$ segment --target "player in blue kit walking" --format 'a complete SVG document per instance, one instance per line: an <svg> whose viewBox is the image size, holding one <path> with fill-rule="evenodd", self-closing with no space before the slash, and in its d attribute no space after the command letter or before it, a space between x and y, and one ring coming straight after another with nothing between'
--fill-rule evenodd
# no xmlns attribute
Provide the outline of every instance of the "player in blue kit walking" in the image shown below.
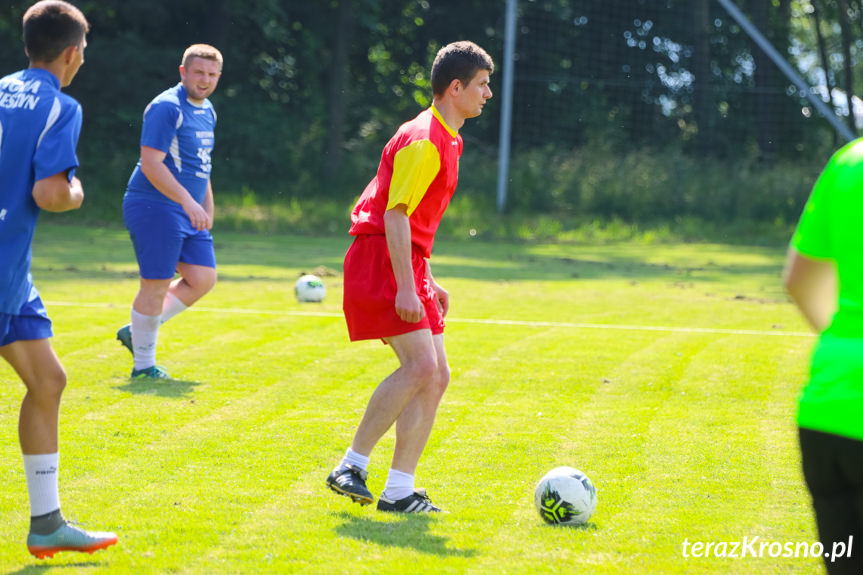
<svg viewBox="0 0 863 575"><path fill-rule="evenodd" d="M117 339L133 353L134 363L131 378L169 379L167 371L156 364L156 345L160 325L192 305L212 289L217 279L213 241L210 231L213 225L214 205L210 176L216 114L208 98L217 86L223 63L222 55L215 47L196 43L186 50L179 68L181 82L154 98L145 110L142 130L140 159L129 180L123 204L124 220L132 240L140 272L140 287L132 306L131 323L117 330Z"/></svg>
<svg viewBox="0 0 863 575"><path fill-rule="evenodd" d="M27 544L31 553L39 558L50 557L60 551L93 552L117 543L114 533L88 532L66 522L60 510L58 487L59 450L58 445L59 406L66 379L65 371L51 345L52 325L30 275L31 245L40 208L54 213L77 209L83 201L83 187L75 174L78 164L76 149L82 122L81 106L59 89L70 84L83 62L88 21L76 7L58 0L44 0L29 7L23 18L24 40L31 67L0 79L0 251L0 355L13 367L27 388L19 416L19 434L30 501L31 521Z"/></svg>

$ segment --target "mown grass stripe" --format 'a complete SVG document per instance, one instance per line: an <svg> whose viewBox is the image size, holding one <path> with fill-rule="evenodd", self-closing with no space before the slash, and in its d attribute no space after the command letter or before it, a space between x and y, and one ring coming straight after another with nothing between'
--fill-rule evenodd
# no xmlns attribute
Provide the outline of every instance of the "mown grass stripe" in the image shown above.
<svg viewBox="0 0 863 575"><path fill-rule="evenodd" d="M569 322L466 318L449 317L445 320L449 323L470 323L488 325L498 325L584 329L603 329L629 331L648 331L713 334L748 335L770 337L795 337L814 338L814 333L780 330L760 330L715 328L676 326L663 326ZM253 315L299 316L329 318L344 318L341 313L306 311L245 309L239 308L215 308L203 306L195 306L189 311L215 313ZM111 304L62 302L48 302L47 305L56 306L76 306L94 308L111 308Z"/></svg>

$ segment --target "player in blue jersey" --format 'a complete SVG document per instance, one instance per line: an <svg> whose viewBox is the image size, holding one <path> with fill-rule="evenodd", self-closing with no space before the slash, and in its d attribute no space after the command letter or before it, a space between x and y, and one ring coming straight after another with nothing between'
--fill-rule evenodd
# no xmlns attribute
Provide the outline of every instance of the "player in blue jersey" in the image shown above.
<svg viewBox="0 0 863 575"><path fill-rule="evenodd" d="M66 374L51 345L52 325L30 275L31 244L40 209L55 212L77 209L83 201L83 188L75 173L78 163L76 148L82 121L81 105L59 89L69 85L83 62L88 21L76 7L58 0L43 0L30 7L23 17L24 41L30 64L29 68L0 79L0 255L0 354L17 372L27 389L19 414L19 434L30 500L31 518L27 542L30 552L39 558L50 557L61 550L91 552L115 544L118 538L112 533L88 532L66 522L60 510L58 487L58 419L61 396L66 383Z"/></svg>
<svg viewBox="0 0 863 575"><path fill-rule="evenodd" d="M210 230L213 224L214 204L210 177L216 113L208 98L216 88L221 72L223 60L220 52L212 46L197 43L186 50L179 68L181 82L155 97L145 109L141 140L141 157L129 180L123 204L124 220L131 237L140 271L140 287L132 306L131 323L117 330L117 339L132 352L135 361L131 377L162 379L170 377L165 369L156 364L156 345L160 325L192 305L212 289L216 282L216 262Z"/></svg>

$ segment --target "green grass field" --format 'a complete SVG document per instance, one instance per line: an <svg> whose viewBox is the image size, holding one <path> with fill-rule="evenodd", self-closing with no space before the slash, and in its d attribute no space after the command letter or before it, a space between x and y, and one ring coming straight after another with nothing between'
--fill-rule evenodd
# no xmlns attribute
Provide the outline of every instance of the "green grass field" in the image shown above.
<svg viewBox="0 0 863 575"><path fill-rule="evenodd" d="M815 542L818 536L799 466L794 417L795 397L805 377L812 337L782 291L779 278L783 249L701 244L650 245L643 243L588 245L439 242L432 262L436 279L452 293L446 340L453 377L416 479L448 513L439 516L394 517L361 507L326 490L323 479L344 452L374 386L397 366L392 352L377 342L349 343L341 314L341 260L349 239L216 233L221 282L198 306L162 327L158 360L178 379L164 384L127 380L132 361L113 334L126 321L138 281L131 246L124 231L58 226L43 221L34 246L33 274L55 324L54 344L70 376L61 413L61 500L65 514L90 528L117 531L120 544L96 555L61 554L45 562L30 557L24 544L28 522L27 496L17 439L17 412L24 389L6 363L0 369L0 544L0 571L13 574L188 573L396 573L822 573L820 558L770 557L683 557L683 542ZM533 508L533 485L547 470L564 464L586 471L599 490L598 510L584 529L545 526ZM292 286L301 271L323 273L329 294L322 304L297 304ZM394 440L390 432L372 455L370 489L381 492Z"/></svg>

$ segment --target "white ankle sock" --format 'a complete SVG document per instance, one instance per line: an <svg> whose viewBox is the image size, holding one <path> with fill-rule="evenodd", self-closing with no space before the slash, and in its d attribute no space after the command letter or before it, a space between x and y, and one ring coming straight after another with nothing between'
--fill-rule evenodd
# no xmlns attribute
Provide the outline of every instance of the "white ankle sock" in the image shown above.
<svg viewBox="0 0 863 575"><path fill-rule="evenodd" d="M414 493L414 484L415 480L414 476L391 468L389 471L383 494L388 500L395 501L406 498Z"/></svg>
<svg viewBox="0 0 863 575"><path fill-rule="evenodd" d="M362 455L354 451L349 447L340 465L350 464L354 467L364 470L366 470L368 466L370 458L367 456Z"/></svg>
<svg viewBox="0 0 863 575"><path fill-rule="evenodd" d="M189 308L181 300L171 293L169 291L165 298L163 305L162 313L160 317L160 323L162 324Z"/></svg>
<svg viewBox="0 0 863 575"><path fill-rule="evenodd" d="M156 346L160 321L160 316L150 316L139 313L132 308L131 315L131 329L133 346L134 362L134 368L139 370L154 366L156 363Z"/></svg>
<svg viewBox="0 0 863 575"><path fill-rule="evenodd" d="M31 517L37 517L50 513L59 509L58 477L59 457L58 453L49 454L23 455L25 472L30 502Z"/></svg>

